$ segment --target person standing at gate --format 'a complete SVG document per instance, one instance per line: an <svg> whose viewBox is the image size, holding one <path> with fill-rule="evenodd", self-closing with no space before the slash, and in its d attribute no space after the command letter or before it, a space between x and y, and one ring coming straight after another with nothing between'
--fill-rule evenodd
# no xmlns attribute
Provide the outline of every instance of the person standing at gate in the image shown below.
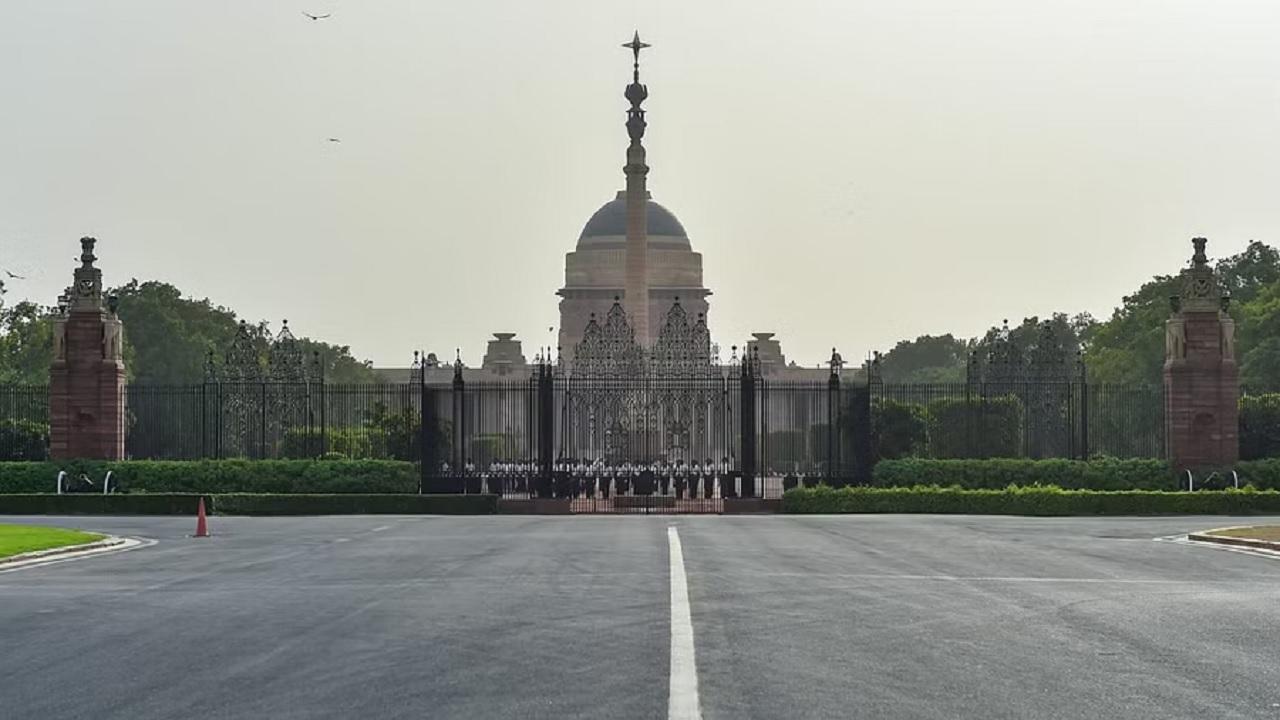
<svg viewBox="0 0 1280 720"><path fill-rule="evenodd" d="M621 496L629 493L631 478L631 462L625 461L617 468L616 485L616 495Z"/></svg>

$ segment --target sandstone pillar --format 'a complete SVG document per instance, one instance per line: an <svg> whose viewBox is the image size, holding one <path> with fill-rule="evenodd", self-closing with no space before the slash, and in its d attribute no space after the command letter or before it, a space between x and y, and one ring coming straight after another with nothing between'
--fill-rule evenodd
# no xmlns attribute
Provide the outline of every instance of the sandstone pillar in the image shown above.
<svg viewBox="0 0 1280 720"><path fill-rule="evenodd" d="M1198 475L1203 471L1231 469L1239 457L1238 419L1239 382L1234 345L1234 322L1227 313L1229 298L1222 290L1205 254L1206 239L1195 238L1192 265L1181 274L1182 294L1171 298L1172 314L1166 322L1166 347L1164 368L1166 443L1167 456L1176 472L1191 470Z"/></svg>
<svg viewBox="0 0 1280 720"><path fill-rule="evenodd" d="M631 104L626 125L630 139L624 171L626 179L626 224L624 305L635 333L635 339L646 351L650 345L649 306L647 205L648 197L646 178L649 169L646 163L646 153L642 140L646 127L645 112L641 106L648 95L647 87L639 82L639 51L649 45L640 41L637 32L632 41L623 46L632 49L634 55L633 82L625 89L625 97Z"/></svg>
<svg viewBox="0 0 1280 720"><path fill-rule="evenodd" d="M124 457L125 400L125 370L122 355L122 325L115 312L114 299L103 299L101 270L93 266L95 238L82 238L81 266L74 271L74 283L60 305L60 314L54 323L54 360L50 370L50 450L52 459L120 459Z"/></svg>

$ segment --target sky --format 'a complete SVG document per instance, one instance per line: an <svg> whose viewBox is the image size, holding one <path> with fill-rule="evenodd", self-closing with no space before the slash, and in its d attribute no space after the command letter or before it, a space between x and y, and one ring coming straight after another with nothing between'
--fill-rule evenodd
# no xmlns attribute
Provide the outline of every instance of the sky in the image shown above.
<svg viewBox="0 0 1280 720"><path fill-rule="evenodd" d="M231 308L250 320L287 318L296 333L343 344L380 366L405 366L417 348L478 363L491 332L518 332L528 356L551 341L565 261L589 215L622 188L630 52L619 47L637 28L645 42L650 190L681 219L704 263L713 338L725 348L761 331L775 332L790 360L814 366L836 345L848 361L921 334L977 335L1004 318L1086 311L1102 318L1149 276L1177 271L1191 254L1190 237L1208 236L1211 257L1237 253L1252 239L1280 244L1280 4L1271 0L933 0L729 1L495 0L226 0L216 3L158 0L6 0L0 40L0 266L28 278L8 283L8 302L25 297L49 305L69 282L81 235L94 235L107 284L154 278Z"/></svg>

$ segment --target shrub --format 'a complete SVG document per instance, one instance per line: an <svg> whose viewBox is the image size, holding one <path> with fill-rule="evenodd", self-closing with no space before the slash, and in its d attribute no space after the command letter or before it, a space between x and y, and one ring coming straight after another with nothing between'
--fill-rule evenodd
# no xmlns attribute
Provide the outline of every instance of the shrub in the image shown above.
<svg viewBox="0 0 1280 720"><path fill-rule="evenodd" d="M937 460L920 458L880 461L873 470L872 485L880 487L909 487L921 485L954 486L967 489L997 489L1013 486L1049 485L1068 489L1123 490L1139 489L1152 490L1162 489L1177 490L1178 484L1166 461L1154 459L1126 459L1102 458L1086 461L1060 459L1040 460L1010 458Z"/></svg>
<svg viewBox="0 0 1280 720"><path fill-rule="evenodd" d="M9 419L0 421L0 461L40 461L48 458L49 435L49 424L26 420Z"/></svg>
<svg viewBox="0 0 1280 720"><path fill-rule="evenodd" d="M61 495L47 494L16 494L0 495L0 514L16 515L67 514L146 515L195 515L200 495L188 494L112 495L81 494ZM206 504L210 505L206 495Z"/></svg>
<svg viewBox="0 0 1280 720"><path fill-rule="evenodd" d="M410 493L417 492L419 472L413 463L384 460L321 461L313 460L234 460L163 461L92 461L0 463L0 493L30 493L53 492L58 471L66 470L73 475L83 472L98 481L110 470L119 481L122 491L133 493L209 493L242 492L267 493Z"/></svg>
<svg viewBox="0 0 1280 720"><path fill-rule="evenodd" d="M345 514L448 514L459 515L492 514L497 513L497 495L428 495L406 494L307 494L285 495L243 494L222 494L213 496L213 511L220 515L322 515Z"/></svg>
<svg viewBox="0 0 1280 720"><path fill-rule="evenodd" d="M941 458L985 457L1015 457L1020 453L1023 410L1020 400L1012 395L968 400L948 398L934 401L927 405L927 420L928 442L931 455Z"/></svg>
<svg viewBox="0 0 1280 720"><path fill-rule="evenodd" d="M924 446L927 435L927 415L924 408L918 404L901 402L889 399L878 399L872 405L872 440L875 456L882 459L894 459L914 455Z"/></svg>
<svg viewBox="0 0 1280 720"><path fill-rule="evenodd" d="M1241 483L1250 485L1257 489L1263 489L1280 490L1280 457L1260 460L1244 461L1238 463L1237 468Z"/></svg>
<svg viewBox="0 0 1280 720"><path fill-rule="evenodd" d="M166 494L98 495L18 494L0 496L0 514L40 515L45 514L173 515L195 515L200 497L205 497L208 512L223 515L315 515L338 514L494 514L497 509L497 497L492 495L340 494L211 494Z"/></svg>
<svg viewBox="0 0 1280 720"><path fill-rule="evenodd" d="M326 455L336 454L345 458L362 459L391 459L388 449L388 437L380 428L352 427L329 427L322 434L319 428L294 427L287 430L281 443L280 454L282 458L311 458L320 454L323 447Z"/></svg>
<svg viewBox="0 0 1280 720"><path fill-rule="evenodd" d="M1239 423L1240 457L1245 460L1280 457L1280 392L1242 397L1239 406Z"/></svg>
<svg viewBox="0 0 1280 720"><path fill-rule="evenodd" d="M851 487L836 489L823 486L815 489L798 489L785 492L782 511L790 513L930 513L1052 516L1085 515L1208 514L1269 514L1280 512L1280 492L1248 489L1196 493L1139 490L1111 492L1040 487L1010 488L1002 490L973 490L932 486L892 488Z"/></svg>

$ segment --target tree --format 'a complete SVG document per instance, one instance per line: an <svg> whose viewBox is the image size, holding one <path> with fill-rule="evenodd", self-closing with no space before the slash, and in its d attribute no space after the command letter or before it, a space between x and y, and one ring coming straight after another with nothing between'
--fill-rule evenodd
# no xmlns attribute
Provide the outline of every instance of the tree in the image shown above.
<svg viewBox="0 0 1280 720"><path fill-rule="evenodd" d="M1280 390L1280 280L1276 280L1256 293L1252 300L1242 304L1238 311L1240 325L1238 346L1240 355L1242 383L1268 390Z"/></svg>
<svg viewBox="0 0 1280 720"><path fill-rule="evenodd" d="M207 299L197 300L182 296L180 289L166 283L133 281L113 291L119 296L119 314L125 325L126 361L135 381L162 384L183 384L203 380L210 351L214 354L215 363L220 363L239 330L239 322L234 312ZM349 346L335 345L299 337L299 345L310 372L315 353L319 351L326 381L336 383L376 383L379 379L368 362L353 358ZM265 366L273 334L265 323L245 325L252 343Z"/></svg>
<svg viewBox="0 0 1280 720"><path fill-rule="evenodd" d="M1038 360L1047 360L1069 364L1074 363L1084 346L1087 338L1094 332L1096 322L1087 312L1072 316L1058 312L1043 321L1037 316L1026 317L1019 325L1007 329L1007 338L1005 326L990 328L981 340L975 343L976 356L981 360L991 356L998 342L1007 342L1011 356L1025 364Z"/></svg>
<svg viewBox="0 0 1280 720"><path fill-rule="evenodd" d="M1085 354L1091 378L1097 382L1158 384L1162 382L1165 324L1171 313L1169 298L1183 292L1179 276L1161 275L1147 282L1135 293L1125 297L1110 319L1089 331ZM1220 260L1215 267L1223 287L1233 298L1230 312L1237 323L1237 350L1244 382L1275 383L1280 371L1280 350L1274 341L1280 334L1280 266L1280 250L1253 240L1243 252Z"/></svg>
<svg viewBox="0 0 1280 720"><path fill-rule="evenodd" d="M885 382L898 383L963 382L970 342L953 337L950 333L939 336L922 335L913 341L902 340L881 357L880 369L881 377Z"/></svg>
<svg viewBox="0 0 1280 720"><path fill-rule="evenodd" d="M345 384L376 384L382 382L381 377L373 370L371 361L357 359L351 354L350 347L345 345L339 346L304 338L299 342L309 363L319 351L325 381L330 383Z"/></svg>
<svg viewBox="0 0 1280 720"><path fill-rule="evenodd" d="M165 282L135 280L108 291L119 297L118 313L124 325L124 355L130 382L150 384L188 384L202 381L210 352L220 362L239 330L239 320L234 312L207 299L185 298L179 289ZM48 372L52 360L53 310L25 301L7 307L4 303L4 285L0 282L0 384L47 384ZM349 347L302 338L298 339L309 364L317 350L324 365L325 381L337 383L375 383L380 380L368 362L353 357ZM271 335L264 323L246 326L257 352L266 361Z"/></svg>
<svg viewBox="0 0 1280 720"><path fill-rule="evenodd" d="M10 307L0 307L0 384L46 384L49 378L49 368L53 358L52 343L53 322L51 311L28 301L22 301Z"/></svg>
<svg viewBox="0 0 1280 720"><path fill-rule="evenodd" d="M139 282L135 279L111 291L119 297L119 316L124 325L126 367L133 381L151 384L181 384L199 381L203 378L208 352L228 348L237 331L238 324L235 314L227 308L213 305L208 299L198 300L183 297L179 289L169 284L156 281Z"/></svg>

